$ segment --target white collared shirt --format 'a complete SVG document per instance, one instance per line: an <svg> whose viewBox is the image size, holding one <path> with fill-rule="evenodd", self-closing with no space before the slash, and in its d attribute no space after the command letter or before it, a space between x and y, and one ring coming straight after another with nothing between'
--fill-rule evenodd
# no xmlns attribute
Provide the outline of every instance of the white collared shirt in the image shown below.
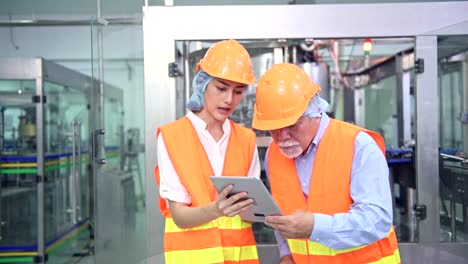
<svg viewBox="0 0 468 264"><path fill-rule="evenodd" d="M216 142L212 135L206 130L207 123L193 113L190 110L186 115L194 127L202 145L206 153L212 168L215 175L222 175L224 165L224 161L231 132L230 120L226 119L222 126L224 133L220 140ZM167 150L165 146L162 134L160 133L157 140L157 156L160 175L160 195L167 200L189 204L191 203L191 199L190 195L186 189L182 184L169 157ZM250 166L247 177L260 178L260 164L257 150L257 146L255 146L254 157Z"/></svg>

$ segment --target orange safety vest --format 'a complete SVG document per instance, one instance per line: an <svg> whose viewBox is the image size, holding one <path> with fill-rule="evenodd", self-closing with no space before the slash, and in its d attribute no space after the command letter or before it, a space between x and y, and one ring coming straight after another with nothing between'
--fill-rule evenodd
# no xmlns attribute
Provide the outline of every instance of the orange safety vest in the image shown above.
<svg viewBox="0 0 468 264"><path fill-rule="evenodd" d="M159 203L161 212L165 218L165 224L164 247L166 264L195 263L224 263L255 264L259 263L256 245L251 223L241 220L240 216L230 217L222 217L202 225L191 228L180 228L174 223L165 200L159 196ZM191 207L205 206L215 200L217 193L209 177L214 175L212 168L206 153L191 122L186 116L176 121L159 128L157 134L161 133L171 161L182 183L189 193L192 200ZM225 158L223 172L223 176L236 176L247 175L253 158L255 147L255 134L250 130L231 122L231 132ZM159 185L159 171L156 165L154 174Z"/></svg>
<svg viewBox="0 0 468 264"><path fill-rule="evenodd" d="M317 149L312 173L308 199L305 199L301 188L294 161L282 155L278 146L273 142L270 146L268 160L268 166L272 195L285 215L301 210L330 215L348 212L353 201L350 195L350 186L355 137L361 131L367 132L376 142L384 154L385 152L384 140L378 133L364 129L348 123L332 119ZM372 244L340 250L334 249L308 239L287 239L289 247L296 264L303 263L352 263L383 263L387 264L400 263L400 258L396 236L393 227L386 237Z"/></svg>

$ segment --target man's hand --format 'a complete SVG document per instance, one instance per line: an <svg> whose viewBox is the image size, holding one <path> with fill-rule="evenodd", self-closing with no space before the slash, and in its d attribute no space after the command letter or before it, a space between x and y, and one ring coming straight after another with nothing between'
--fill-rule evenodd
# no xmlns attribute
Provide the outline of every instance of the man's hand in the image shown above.
<svg viewBox="0 0 468 264"><path fill-rule="evenodd" d="M293 264L295 263L291 255L288 255L281 257L279 264Z"/></svg>
<svg viewBox="0 0 468 264"><path fill-rule="evenodd" d="M288 239L295 238L309 238L312 232L314 223L314 217L313 213L308 212L304 211L297 211L292 214L285 216L269 216L265 217L265 224L280 232L283 237Z"/></svg>

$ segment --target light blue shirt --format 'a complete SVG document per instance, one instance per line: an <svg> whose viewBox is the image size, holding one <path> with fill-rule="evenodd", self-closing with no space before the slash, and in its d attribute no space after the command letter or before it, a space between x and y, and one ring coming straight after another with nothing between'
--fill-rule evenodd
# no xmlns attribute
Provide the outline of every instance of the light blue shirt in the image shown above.
<svg viewBox="0 0 468 264"><path fill-rule="evenodd" d="M385 237L390 230L393 221L392 206L392 198L389 183L389 171L385 157L376 143L366 132L360 132L356 137L354 148L354 158L352 164L350 194L353 202L348 212L329 215L314 213L314 228L309 239L334 249L343 249L370 244ZM330 118L323 112L316 135L308 149L305 153L294 159L300 182L304 195L307 199L317 146L330 122ZM280 256L290 255L289 248L285 240L278 231L274 232L280 248ZM268 176L268 161L265 157L265 169Z"/></svg>

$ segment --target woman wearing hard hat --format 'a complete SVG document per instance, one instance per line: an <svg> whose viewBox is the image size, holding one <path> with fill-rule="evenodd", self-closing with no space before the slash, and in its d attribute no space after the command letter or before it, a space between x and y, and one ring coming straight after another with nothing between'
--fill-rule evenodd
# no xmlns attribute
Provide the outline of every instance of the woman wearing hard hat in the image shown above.
<svg viewBox="0 0 468 264"><path fill-rule="evenodd" d="M250 130L234 123L228 118L242 100L245 90L255 82L251 59L246 49L236 40L226 40L214 44L209 48L204 57L197 65L197 73L193 80L193 93L187 104L189 111L186 116L159 128L157 134L157 149L158 165L154 171L160 186L160 208L165 220L164 250L166 263L258 263L258 256L254 237L250 223L243 221L238 214L252 206L254 200L237 201L247 196L246 192L227 197L232 185L217 193L208 176L216 175L245 175L249 177L260 178L260 167L255 138L255 134Z"/></svg>

